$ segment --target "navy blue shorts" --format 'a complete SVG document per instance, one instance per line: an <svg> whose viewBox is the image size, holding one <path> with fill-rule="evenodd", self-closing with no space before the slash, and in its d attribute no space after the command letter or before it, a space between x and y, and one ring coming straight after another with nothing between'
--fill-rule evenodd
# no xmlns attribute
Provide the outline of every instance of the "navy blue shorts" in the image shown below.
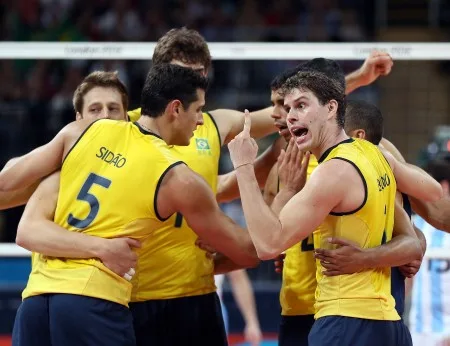
<svg viewBox="0 0 450 346"><path fill-rule="evenodd" d="M51 294L30 297L24 300L17 313L13 334L13 346L54 345L77 346L103 345L108 346L135 346L135 340L131 312L127 307L110 301L85 296L66 294ZM33 334L40 330L41 340Z"/></svg>
<svg viewBox="0 0 450 346"><path fill-rule="evenodd" d="M394 321L371 320L341 316L328 316L317 319L311 331L309 337L309 346L333 345L340 346L353 346L357 345L372 346L412 346L412 342L410 332L402 320Z"/></svg>
<svg viewBox="0 0 450 346"><path fill-rule="evenodd" d="M136 339L137 346L156 346L193 345L191 346L204 345L224 346L228 345L221 308L220 300L216 293L212 293L203 295L169 299L130 303L130 309L133 315L133 320Z"/></svg>
<svg viewBox="0 0 450 346"><path fill-rule="evenodd" d="M315 321L314 319L314 315L299 315L297 316L281 316L281 320L279 330L279 334L278 338L279 346L308 346L308 337L311 329Z"/></svg>
<svg viewBox="0 0 450 346"><path fill-rule="evenodd" d="M51 345L49 317L49 295L40 295L27 298L22 302L17 311L12 334L12 346L30 346Z"/></svg>

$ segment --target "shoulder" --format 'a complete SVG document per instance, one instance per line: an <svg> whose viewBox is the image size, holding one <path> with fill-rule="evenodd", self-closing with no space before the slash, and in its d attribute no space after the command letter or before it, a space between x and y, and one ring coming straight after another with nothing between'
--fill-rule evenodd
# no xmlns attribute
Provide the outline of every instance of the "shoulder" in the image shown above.
<svg viewBox="0 0 450 346"><path fill-rule="evenodd" d="M131 110L127 112L127 114L129 118L130 121L133 122L137 121L140 118L141 114L141 108L136 108L138 109Z"/></svg>

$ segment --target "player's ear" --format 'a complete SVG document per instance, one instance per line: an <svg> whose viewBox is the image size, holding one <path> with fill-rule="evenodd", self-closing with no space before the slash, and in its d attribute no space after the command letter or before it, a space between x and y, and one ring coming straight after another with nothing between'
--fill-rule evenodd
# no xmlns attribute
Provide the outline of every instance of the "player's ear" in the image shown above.
<svg viewBox="0 0 450 346"><path fill-rule="evenodd" d="M77 112L76 115L76 119L77 121L83 119L83 118L80 112Z"/></svg>
<svg viewBox="0 0 450 346"><path fill-rule="evenodd" d="M329 116L328 114L328 119L330 119L336 116L338 108L338 104L336 100L330 100L328 103L328 110Z"/></svg>
<svg viewBox="0 0 450 346"><path fill-rule="evenodd" d="M179 117L182 110L182 103L178 100L172 100L168 105L167 109L171 119L176 119Z"/></svg>
<svg viewBox="0 0 450 346"><path fill-rule="evenodd" d="M357 138L364 139L366 138L366 134L364 129L358 129L354 131L354 136L351 137Z"/></svg>

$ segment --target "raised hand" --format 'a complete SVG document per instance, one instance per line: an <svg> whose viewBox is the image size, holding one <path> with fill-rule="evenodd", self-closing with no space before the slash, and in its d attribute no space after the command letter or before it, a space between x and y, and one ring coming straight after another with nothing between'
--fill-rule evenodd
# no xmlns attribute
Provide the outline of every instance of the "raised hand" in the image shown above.
<svg viewBox="0 0 450 346"><path fill-rule="evenodd" d="M251 123L251 119L249 111L245 109L244 118L245 116L243 131L240 133L232 140L228 143L228 147L230 154L231 160L235 169L245 165L253 164L257 156L258 148L256 141L250 136Z"/></svg>
<svg viewBox="0 0 450 346"><path fill-rule="evenodd" d="M294 139L291 139L285 152L283 149L278 159L278 173L280 184L283 188L288 189L296 193L300 191L305 186L307 175L307 170L309 162L310 154L308 151L305 155L302 151L300 151L295 143Z"/></svg>
<svg viewBox="0 0 450 346"><path fill-rule="evenodd" d="M363 86L368 85L372 83L381 76L385 76L389 75L393 66L393 62L392 58L388 53L379 51L373 51L366 60L359 70L359 84Z"/></svg>

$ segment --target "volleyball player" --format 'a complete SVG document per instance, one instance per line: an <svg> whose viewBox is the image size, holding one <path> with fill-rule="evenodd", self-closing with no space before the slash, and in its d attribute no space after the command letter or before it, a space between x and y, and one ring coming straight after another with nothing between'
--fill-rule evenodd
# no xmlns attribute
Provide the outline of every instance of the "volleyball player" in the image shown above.
<svg viewBox="0 0 450 346"><path fill-rule="evenodd" d="M273 258L287 248L305 238L322 223L316 243L321 244L322 240L337 233L367 246L382 242L383 234L390 240L393 231L396 187L393 171L397 176L400 187L412 192L418 186L406 186L402 180L403 168L389 156L390 166L377 147L365 141L349 139L343 129L344 104L343 99L344 90L337 82L320 73L303 72L289 79L286 88L285 105L291 108L288 118L289 128L299 149L312 151L318 159L319 165L301 192L291 199L291 192L280 191L274 202L282 205L289 201L281 211L279 219L264 202L254 183L252 163L257 147L249 136L249 122L242 134L229 144L232 160L237 172L239 186L248 228L260 258L265 259ZM346 280L340 277L338 281L320 275L320 268L318 274L318 284L316 321L310 334L309 341L310 345L329 344L370 344L375 336L381 337L386 344L397 344L397 337L403 334L403 324L395 322L399 317L394 308L393 299L390 295L389 281L382 270L354 274ZM422 254L416 237L412 237L410 244L418 244L412 249L406 249L411 260ZM437 189L434 197L439 198L442 191ZM361 228L361 233L350 232L355 228Z"/></svg>
<svg viewBox="0 0 450 346"><path fill-rule="evenodd" d="M94 123L82 120L68 125L48 144L19 159L14 165L0 174L0 184L3 189L22 186L46 174L61 165L57 157L67 156L62 167L60 195L54 221L72 230L81 229L91 234L109 237L126 236L143 239L152 232L155 236L155 227L177 211L182 211L194 229L210 242L217 242L214 246L243 266L253 262L252 245L245 233L220 211L207 185L179 161L172 159L161 137L171 144L186 145L201 117L206 80L189 69L168 65L152 68L143 91L143 105L144 115L137 124L114 122L104 120ZM46 273L37 277L31 275L25 294L29 293L31 297L25 299L23 304L29 302L32 296L47 293L57 293L50 295L50 322L52 343L74 345L84 343L130 345L135 344L129 311L126 307L131 291L131 285L124 279L112 273L97 260L77 260L48 258L44 269ZM204 334L219 340L225 336L223 330L212 330ZM114 153L118 160L104 160L109 153ZM79 193L79 183L88 176ZM198 204L204 205L200 215L197 207ZM134 180L126 179L133 174ZM66 314L67 308L72 313Z"/></svg>

